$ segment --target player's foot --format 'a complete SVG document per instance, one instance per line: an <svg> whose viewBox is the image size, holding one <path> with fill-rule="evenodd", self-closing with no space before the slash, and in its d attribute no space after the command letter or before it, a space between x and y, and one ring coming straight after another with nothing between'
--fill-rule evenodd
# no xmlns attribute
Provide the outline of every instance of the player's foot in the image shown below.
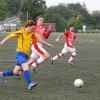
<svg viewBox="0 0 100 100"><path fill-rule="evenodd" d="M37 72L36 69L37 68L33 68L32 70L35 74Z"/></svg>
<svg viewBox="0 0 100 100"><path fill-rule="evenodd" d="M5 76L2 75L3 71L2 73L2 70L0 70L0 77L1 75L0 79L0 83L6 83L6 79Z"/></svg>
<svg viewBox="0 0 100 100"><path fill-rule="evenodd" d="M73 65L75 64L71 61L68 61L68 64Z"/></svg>
<svg viewBox="0 0 100 100"><path fill-rule="evenodd" d="M32 90L32 88L37 86L37 85L36 81L35 83L31 83L28 85L28 89L31 90Z"/></svg>
<svg viewBox="0 0 100 100"><path fill-rule="evenodd" d="M0 83L6 83L6 78L3 76L1 76L0 79Z"/></svg>
<svg viewBox="0 0 100 100"><path fill-rule="evenodd" d="M36 67L31 67L31 69L35 74L37 72Z"/></svg>
<svg viewBox="0 0 100 100"><path fill-rule="evenodd" d="M20 80L21 79L21 75L16 75L16 79Z"/></svg>
<svg viewBox="0 0 100 100"><path fill-rule="evenodd" d="M51 58L50 63L53 64L54 62L53 58Z"/></svg>

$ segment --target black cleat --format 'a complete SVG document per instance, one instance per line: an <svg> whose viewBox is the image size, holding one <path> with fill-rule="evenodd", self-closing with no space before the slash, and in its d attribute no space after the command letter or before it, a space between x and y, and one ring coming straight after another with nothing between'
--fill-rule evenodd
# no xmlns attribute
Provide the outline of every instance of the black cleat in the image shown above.
<svg viewBox="0 0 100 100"><path fill-rule="evenodd" d="M54 63L53 58L51 58L50 63L53 64Z"/></svg>

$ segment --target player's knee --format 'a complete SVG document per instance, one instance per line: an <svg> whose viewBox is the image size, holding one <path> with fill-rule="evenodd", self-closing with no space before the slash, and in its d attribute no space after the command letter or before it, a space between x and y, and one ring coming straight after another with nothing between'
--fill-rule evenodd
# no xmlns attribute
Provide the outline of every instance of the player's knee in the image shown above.
<svg viewBox="0 0 100 100"><path fill-rule="evenodd" d="M45 53L44 55L44 59L49 59L50 58L50 54L49 53Z"/></svg>
<svg viewBox="0 0 100 100"><path fill-rule="evenodd" d="M17 71L13 71L13 74L16 75L19 73Z"/></svg>
<svg viewBox="0 0 100 100"><path fill-rule="evenodd" d="M62 56L67 53L67 50L62 49L64 50L61 51L62 55Z"/></svg>
<svg viewBox="0 0 100 100"><path fill-rule="evenodd" d="M74 58L76 56L76 52L73 52L72 55Z"/></svg>
<svg viewBox="0 0 100 100"><path fill-rule="evenodd" d="M13 74L16 75L18 75L19 71L19 70L20 69L16 70L17 69L13 70Z"/></svg>
<svg viewBox="0 0 100 100"><path fill-rule="evenodd" d="M23 71L28 70L29 70L29 66L25 63L21 65L23 66L22 67Z"/></svg>
<svg viewBox="0 0 100 100"><path fill-rule="evenodd" d="M64 53L59 53L60 58L61 57L64 56Z"/></svg>

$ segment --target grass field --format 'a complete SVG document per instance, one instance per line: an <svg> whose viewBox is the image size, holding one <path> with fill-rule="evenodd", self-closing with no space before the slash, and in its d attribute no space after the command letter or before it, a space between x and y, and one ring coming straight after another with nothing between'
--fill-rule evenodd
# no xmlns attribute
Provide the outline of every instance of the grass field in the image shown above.
<svg viewBox="0 0 100 100"><path fill-rule="evenodd" d="M57 61L52 65L51 66L50 61L46 61L45 63L41 64L39 68L38 69L37 73L34 73L31 71L32 80L34 80L38 82L38 85L33 90L29 91L26 86L23 76L21 80L16 79L16 77L8 77L7 79L7 83L3 84L0 84L0 100L100 100L100 54L100 35L79 35L80 43L81 44L76 43L75 46L77 50L77 56L75 59L75 65L73 66L67 64L67 61L69 54L65 56ZM15 57L16 41L14 40L7 42L3 47L0 47L0 68L5 69L13 69L13 68L15 64ZM53 49L49 48L45 48L50 52L51 56L52 56L56 55L63 47L64 42L64 38L62 38L60 43L55 43L54 41L57 36L56 35L52 35L50 39L48 41L54 45L54 47ZM73 83L76 78L80 78L84 80L84 86L81 88L75 88L73 85ZM0 36L0 40L4 38L2 37L5 37L5 35L1 34Z"/></svg>

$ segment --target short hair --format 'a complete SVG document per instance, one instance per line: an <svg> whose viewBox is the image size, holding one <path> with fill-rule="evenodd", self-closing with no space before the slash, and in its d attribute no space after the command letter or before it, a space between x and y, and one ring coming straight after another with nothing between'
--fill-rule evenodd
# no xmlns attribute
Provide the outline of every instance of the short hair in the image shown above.
<svg viewBox="0 0 100 100"><path fill-rule="evenodd" d="M68 30L70 27L76 27L74 26L76 25L72 24L68 26Z"/></svg>
<svg viewBox="0 0 100 100"><path fill-rule="evenodd" d="M68 26L67 25L66 30L69 30L70 27L74 27L76 26L72 24Z"/></svg>
<svg viewBox="0 0 100 100"><path fill-rule="evenodd" d="M25 23L25 27L30 26L34 26L32 25L36 26L36 22L33 20L29 20Z"/></svg>
<svg viewBox="0 0 100 100"><path fill-rule="evenodd" d="M37 16L36 20L38 20L40 18L44 18L42 17L44 16L41 15Z"/></svg>

